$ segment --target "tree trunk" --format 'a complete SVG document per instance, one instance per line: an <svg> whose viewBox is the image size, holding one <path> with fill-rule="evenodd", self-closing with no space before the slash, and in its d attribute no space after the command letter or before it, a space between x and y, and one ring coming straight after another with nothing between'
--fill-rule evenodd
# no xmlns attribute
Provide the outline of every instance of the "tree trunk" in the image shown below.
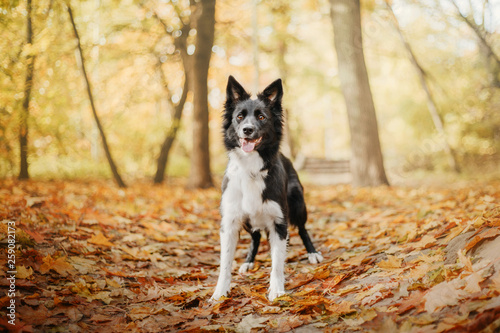
<svg viewBox="0 0 500 333"><path fill-rule="evenodd" d="M259 0L252 0L252 47L253 69L254 72L253 77L253 93L257 94L259 90L260 73L259 50L259 38L258 15L258 6Z"/></svg>
<svg viewBox="0 0 500 333"><path fill-rule="evenodd" d="M174 142L180 125L181 118L189 87L188 74L185 70L185 80L182 95L180 100L177 105L174 106L174 112L171 126L168 131L167 135L161 147L160 154L157 161L157 170L154 179L154 184L161 184L164 179L169 153ZM168 90L167 85L166 79L164 76L163 72L161 72L162 79L164 88ZM162 70L160 67L160 72Z"/></svg>
<svg viewBox="0 0 500 333"><path fill-rule="evenodd" d="M29 107L34 75L34 70L35 56L31 52L27 56L27 68L25 82L23 106L20 115L19 144L20 142L20 171L18 179L23 180L30 178L28 168L29 167L28 160L28 129ZM27 45L32 45L33 41L32 14L32 0L27 0Z"/></svg>
<svg viewBox="0 0 500 333"><path fill-rule="evenodd" d="M81 46L80 38L75 24L73 15L71 7L68 2L67 7L76 40L81 62L82 70L83 75L85 80L87 91L93 114L95 121L101 136L102 142L106 157L110 166L113 176L119 187L124 188L127 186L122 179L115 164L111 154L103 128L98 117L95 105L90 82L86 70L85 65L85 61L83 53Z"/></svg>
<svg viewBox="0 0 500 333"><path fill-rule="evenodd" d="M338 59L339 74L342 90L345 100L348 114L351 137L352 156L351 161L351 170L354 186L368 186L387 185L388 181L385 173L379 138L377 121L364 58L362 43L360 9L360 0L330 0L331 8L331 16L334 32L334 41Z"/></svg>
<svg viewBox="0 0 500 333"><path fill-rule="evenodd" d="M456 160L454 152L447 140L443 122L439 113L437 107L426 80L426 73L425 71L418 61L409 43L406 39L401 30L397 18L394 13L390 4L386 1L386 5L392 18L393 25L397 33L407 52L411 62L413 65L419 77L420 82L426 96L428 109L436 129L443 140L444 149L447 155L448 160L448 164L451 170L459 173L460 169Z"/></svg>
<svg viewBox="0 0 500 333"><path fill-rule="evenodd" d="M169 129L161 147L160 154L157 160L157 170L154 179L154 184L160 184L164 181L166 169L168 162L168 157L176 137L179 128L183 110L187 97L188 91L190 90L192 71L191 58L187 52L187 40L191 26L189 23L182 26L180 36L174 37L167 23L159 16L157 12L154 12L154 16L163 27L166 34L171 36L174 40L175 49L179 51L184 71L184 82L182 95L180 101L174 106L170 98L170 93L168 89L168 82L161 68L161 62L159 62L159 68L162 84L169 103L174 110L171 127Z"/></svg>
<svg viewBox="0 0 500 333"><path fill-rule="evenodd" d="M278 45L278 57L277 66L279 71L280 77L283 82L285 93L287 86L288 70L288 66L286 63L285 58L288 51L288 46L285 38L279 40ZM296 157L297 153L290 126L290 110L284 107L284 130L283 141L285 144L284 150L285 152L287 147L289 152L289 156L293 161Z"/></svg>
<svg viewBox="0 0 500 333"><path fill-rule="evenodd" d="M203 0L198 3L199 16L196 23L197 36L196 40L193 67L193 91L194 95L193 128L193 143L189 186L193 188L207 188L213 186L213 182L210 167L209 142L209 121L208 98L208 88L207 86L209 65L211 56L214 38L215 18L215 0Z"/></svg>

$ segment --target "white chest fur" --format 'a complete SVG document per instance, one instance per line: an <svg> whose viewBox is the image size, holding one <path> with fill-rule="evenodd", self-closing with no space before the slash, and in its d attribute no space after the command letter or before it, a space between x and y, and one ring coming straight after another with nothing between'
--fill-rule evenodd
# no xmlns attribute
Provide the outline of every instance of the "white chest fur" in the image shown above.
<svg viewBox="0 0 500 333"><path fill-rule="evenodd" d="M264 164L262 159L257 152L245 153L238 149L229 152L229 161L226 172L226 176L228 180L227 186L223 194L221 204L221 209L223 217L230 220L242 222L244 218L249 217L253 229L262 229L269 228L272 222L283 218L283 214L279 205L274 201L267 200L263 201L262 194L265 188L265 179L267 176L267 170L262 170Z"/></svg>

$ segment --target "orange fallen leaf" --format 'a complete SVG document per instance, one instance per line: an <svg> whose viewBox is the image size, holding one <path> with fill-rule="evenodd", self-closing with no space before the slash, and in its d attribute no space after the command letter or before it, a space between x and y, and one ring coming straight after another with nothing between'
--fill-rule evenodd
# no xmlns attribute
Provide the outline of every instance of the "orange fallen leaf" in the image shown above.
<svg viewBox="0 0 500 333"><path fill-rule="evenodd" d="M71 264L66 261L66 256L62 257L58 257L60 258L54 260L50 255L48 255L44 258L43 259L43 263L40 267L40 271L43 275L44 274L48 273L51 269L55 271L61 275L61 276L65 277L69 274L68 273L72 274L76 271L75 270Z"/></svg>
<svg viewBox="0 0 500 333"><path fill-rule="evenodd" d="M428 235L424 235L421 239L421 240L413 244L414 247L418 249L424 249L433 244L437 242L436 241L435 237Z"/></svg>
<svg viewBox="0 0 500 333"><path fill-rule="evenodd" d="M249 287L245 286L239 286L240 290L247 296L256 298L264 302L264 303L268 303L268 301L265 295L261 293L259 293Z"/></svg>
<svg viewBox="0 0 500 333"><path fill-rule="evenodd" d="M53 300L55 306L56 306L62 302L62 300L57 296L55 296Z"/></svg>
<svg viewBox="0 0 500 333"><path fill-rule="evenodd" d="M17 266L16 268L17 272L16 277L20 279L26 279L32 276L33 274L33 269L30 267L27 268L23 266Z"/></svg>
<svg viewBox="0 0 500 333"><path fill-rule="evenodd" d="M30 230L25 224L21 223L22 230L30 236L35 242L40 243L46 242L44 236L39 233L35 231Z"/></svg>
<svg viewBox="0 0 500 333"><path fill-rule="evenodd" d="M401 268L402 263L402 259L398 259L397 257L391 255L387 255L388 259L382 261L377 264L380 268L387 269L392 269Z"/></svg>
<svg viewBox="0 0 500 333"><path fill-rule="evenodd" d="M322 287L324 291L324 294L329 292L337 285L344 280L347 276L347 274L341 274L328 279L323 282Z"/></svg>
<svg viewBox="0 0 500 333"><path fill-rule="evenodd" d="M494 227L492 228L488 228L488 230L484 231L481 233L477 235L470 240L465 247L465 251L467 252L474 247L479 243L484 240L489 238L493 238L499 235L500 235L500 228L496 228Z"/></svg>
<svg viewBox="0 0 500 333"><path fill-rule="evenodd" d="M109 241L109 239L104 236L101 232L98 232L97 235L92 236L89 240L88 238L88 242L97 245L101 245L110 247L115 245L113 243Z"/></svg>
<svg viewBox="0 0 500 333"><path fill-rule="evenodd" d="M323 265L317 269L314 275L315 280L316 279L323 280L329 277L330 275L330 270L328 269L329 265Z"/></svg>
<svg viewBox="0 0 500 333"><path fill-rule="evenodd" d="M310 282L314 279L314 275L309 273L305 274L299 274L291 281L287 284L286 288L289 289L294 289L304 285Z"/></svg>
<svg viewBox="0 0 500 333"><path fill-rule="evenodd" d="M354 304L351 302L347 301L343 301L339 304L331 304L327 306L327 310L333 313L334 314L338 314L338 315L342 314L346 314L354 311L356 311L350 307Z"/></svg>

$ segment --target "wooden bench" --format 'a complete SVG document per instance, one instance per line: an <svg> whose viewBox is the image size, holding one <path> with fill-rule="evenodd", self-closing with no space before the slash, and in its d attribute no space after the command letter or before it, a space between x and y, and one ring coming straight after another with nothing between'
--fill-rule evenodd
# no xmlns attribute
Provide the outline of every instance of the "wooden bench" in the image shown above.
<svg viewBox="0 0 500 333"><path fill-rule="evenodd" d="M323 158L305 157L298 157L296 161L295 166L298 170L314 174L331 174L346 173L350 173L350 160L335 160Z"/></svg>
<svg viewBox="0 0 500 333"><path fill-rule="evenodd" d="M305 157L299 157L296 159L294 164L297 170L304 174L306 181L318 184L328 185L335 184L347 184L351 182L350 160L337 160L321 158Z"/></svg>

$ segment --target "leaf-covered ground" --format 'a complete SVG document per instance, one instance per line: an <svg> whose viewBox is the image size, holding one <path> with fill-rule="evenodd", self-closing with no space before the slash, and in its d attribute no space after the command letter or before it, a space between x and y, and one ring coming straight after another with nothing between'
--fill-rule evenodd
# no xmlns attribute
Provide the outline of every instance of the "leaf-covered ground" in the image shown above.
<svg viewBox="0 0 500 333"><path fill-rule="evenodd" d="M309 264L297 233L291 230L286 269L286 295L271 304L265 298L271 265L267 240L261 246L255 269L242 276L237 274L237 267L242 263L250 238L243 232L237 251L231 297L217 303L209 302L218 274L219 250L219 190L187 191L180 185L155 187L142 183L121 191L111 183L91 182L23 182L3 180L0 184L1 256L1 290L7 290L8 221L14 221L16 230L16 326L8 325L6 314L10 298L3 292L0 299L0 328L30 332L152 332L165 331L188 332L222 331L251 332L379 331L392 332L494 332L500 325L500 183L476 183L430 188L383 187L372 189L353 189L348 186L306 186L310 233L326 260L317 266Z"/></svg>

